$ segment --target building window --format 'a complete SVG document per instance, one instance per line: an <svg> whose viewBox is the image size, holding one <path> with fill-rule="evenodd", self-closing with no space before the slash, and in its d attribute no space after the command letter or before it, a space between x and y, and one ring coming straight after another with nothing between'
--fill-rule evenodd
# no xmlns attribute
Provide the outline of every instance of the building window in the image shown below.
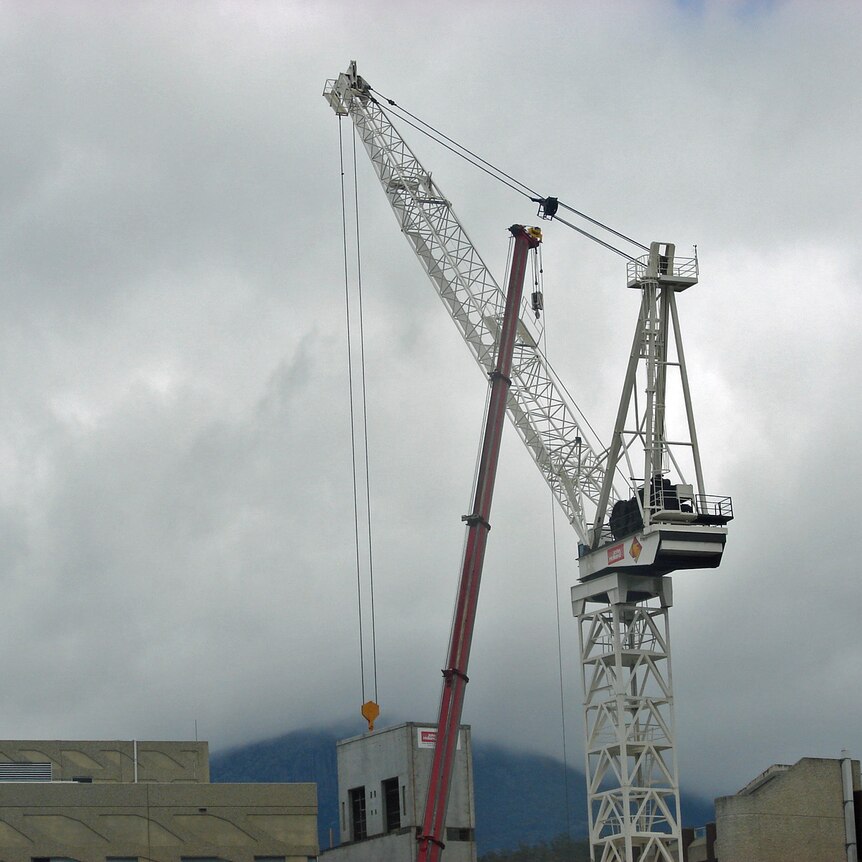
<svg viewBox="0 0 862 862"><path fill-rule="evenodd" d="M470 828L458 827L447 827L446 832L446 837L447 841L461 841L466 842L474 840L474 830Z"/></svg>
<svg viewBox="0 0 862 862"><path fill-rule="evenodd" d="M354 788L349 790L349 797L351 816L351 832L352 840L357 841L367 838L366 803L365 786Z"/></svg>
<svg viewBox="0 0 862 862"><path fill-rule="evenodd" d="M401 825L401 817L399 787L399 779L395 777L386 780L382 782L381 787L384 806L384 817L385 829L386 833L398 830Z"/></svg>

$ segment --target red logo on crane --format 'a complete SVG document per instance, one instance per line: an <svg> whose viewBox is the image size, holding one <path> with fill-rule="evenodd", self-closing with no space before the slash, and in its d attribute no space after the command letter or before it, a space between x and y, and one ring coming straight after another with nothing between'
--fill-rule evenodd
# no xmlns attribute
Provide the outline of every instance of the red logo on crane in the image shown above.
<svg viewBox="0 0 862 862"><path fill-rule="evenodd" d="M624 546L622 543L611 547L607 550L608 564L610 565L622 561L625 555Z"/></svg>

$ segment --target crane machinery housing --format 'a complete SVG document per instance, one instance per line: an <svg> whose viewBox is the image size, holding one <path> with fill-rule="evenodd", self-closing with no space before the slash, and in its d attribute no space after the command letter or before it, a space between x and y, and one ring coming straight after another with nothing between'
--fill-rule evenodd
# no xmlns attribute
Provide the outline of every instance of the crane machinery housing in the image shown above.
<svg viewBox="0 0 862 862"><path fill-rule="evenodd" d="M706 494L675 297L698 282L698 256L680 257L672 243L653 242L636 257L627 255L627 287L640 292L640 306L612 435L606 448L597 442L544 355L530 304L523 302L514 340L506 412L579 539L579 579L572 589L573 611L578 621L584 702L585 751L590 849L595 862L681 862L681 823L675 737L668 611L672 604L671 571L719 566L733 512L731 498ZM401 137L383 103L351 63L347 71L326 82L324 96L337 115L351 119L401 228L481 370L493 376L506 299L437 184ZM428 832L427 820L418 858L437 859L443 848L439 830ZM540 216L574 227L559 217L557 198L538 197ZM434 807L445 813L447 788L431 784L425 815ZM436 746L443 746L453 726L441 708ZM673 434L667 429L682 416Z"/></svg>

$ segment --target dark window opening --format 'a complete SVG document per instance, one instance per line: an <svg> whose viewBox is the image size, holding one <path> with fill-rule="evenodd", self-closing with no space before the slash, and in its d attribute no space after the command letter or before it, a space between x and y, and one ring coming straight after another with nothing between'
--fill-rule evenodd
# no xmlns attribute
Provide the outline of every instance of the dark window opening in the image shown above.
<svg viewBox="0 0 862 862"><path fill-rule="evenodd" d="M351 816L351 826L352 824L351 836L354 841L366 839L367 837L366 804L365 787L349 789L349 797Z"/></svg>
<svg viewBox="0 0 862 862"><path fill-rule="evenodd" d="M382 782L381 786L384 805L384 814L385 830L387 833L400 829L401 823L401 815L399 785L399 779L395 777L386 780Z"/></svg>
<svg viewBox="0 0 862 862"><path fill-rule="evenodd" d="M474 830L470 828L458 827L447 827L446 832L446 837L447 841L463 841L465 842L474 840Z"/></svg>

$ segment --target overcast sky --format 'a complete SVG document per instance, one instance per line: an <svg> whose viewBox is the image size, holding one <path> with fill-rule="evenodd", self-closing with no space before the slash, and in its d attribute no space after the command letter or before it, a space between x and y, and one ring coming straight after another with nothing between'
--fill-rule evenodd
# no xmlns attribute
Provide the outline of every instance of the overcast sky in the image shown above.
<svg viewBox="0 0 862 862"><path fill-rule="evenodd" d="M521 179L640 239L699 246L702 282L679 301L708 490L733 495L736 513L721 569L674 575L673 642L682 785L705 794L731 793L772 763L862 750L862 660L859 501L860 238L861 8L857 2L317 2L7 2L0 3L0 180L2 288L0 323L0 591L4 738L189 738L196 727L215 749L299 728L360 719L337 122L320 93L354 58L370 84ZM359 166L381 722L435 717L486 386L403 238L362 152ZM503 448L465 715L477 737L559 756L562 742L550 495L510 427ZM601 435L610 431L638 307L621 260L557 225L544 232L548 355ZM404 129L490 265L502 278L509 223L535 221L535 207ZM557 519L565 704L570 760L582 767L581 687L568 590L577 577L575 536Z"/></svg>

